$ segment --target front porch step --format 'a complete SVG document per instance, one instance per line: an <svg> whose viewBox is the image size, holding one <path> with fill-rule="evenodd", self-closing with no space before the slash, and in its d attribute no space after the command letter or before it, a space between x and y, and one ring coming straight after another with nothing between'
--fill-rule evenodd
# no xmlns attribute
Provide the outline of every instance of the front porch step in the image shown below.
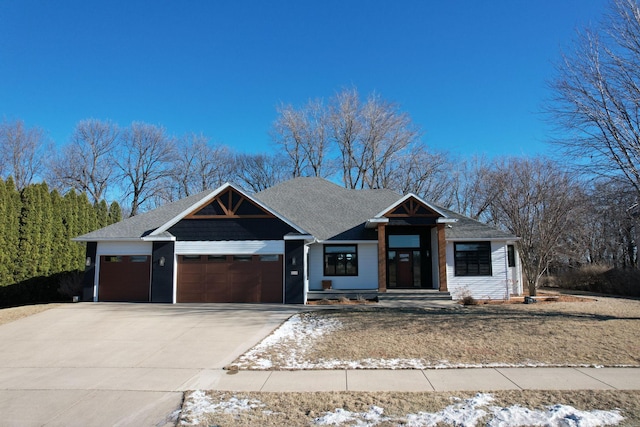
<svg viewBox="0 0 640 427"><path fill-rule="evenodd" d="M343 298L354 300L360 299L373 300L377 300L379 293L375 290L339 290L327 289L329 290L308 291L307 296L307 300L321 300L325 299L332 300L337 300Z"/></svg>
<svg viewBox="0 0 640 427"><path fill-rule="evenodd" d="M355 300L356 299L376 300L380 302L405 303L424 303L442 301L452 301L452 295L448 292L442 292L433 289L401 290L389 290L386 292L378 292L374 290L340 290L328 289L330 290L309 291L307 295L307 300L320 300L324 299L333 300L344 298Z"/></svg>
<svg viewBox="0 0 640 427"><path fill-rule="evenodd" d="M394 289L378 293L378 299L380 302L387 301L399 302L404 301L418 301L422 302L437 301L452 301L452 295L448 292L443 292L433 289L415 289L417 290L408 289L398 290Z"/></svg>

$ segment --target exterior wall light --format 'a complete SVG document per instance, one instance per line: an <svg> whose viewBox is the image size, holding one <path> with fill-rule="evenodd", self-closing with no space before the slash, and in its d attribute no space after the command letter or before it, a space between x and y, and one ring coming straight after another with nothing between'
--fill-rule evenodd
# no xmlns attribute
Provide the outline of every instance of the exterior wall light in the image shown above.
<svg viewBox="0 0 640 427"><path fill-rule="evenodd" d="M90 265L91 267L91 257L87 257L85 262L85 266L89 267Z"/></svg>
<svg viewBox="0 0 640 427"><path fill-rule="evenodd" d="M159 265L160 267L164 267L165 265L165 256L164 258L163 256L159 258Z"/></svg>

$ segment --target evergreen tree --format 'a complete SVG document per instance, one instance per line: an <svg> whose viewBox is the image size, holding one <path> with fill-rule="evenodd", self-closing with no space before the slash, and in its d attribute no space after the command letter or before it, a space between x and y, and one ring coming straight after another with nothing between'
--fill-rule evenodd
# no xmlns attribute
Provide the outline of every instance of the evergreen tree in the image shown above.
<svg viewBox="0 0 640 427"><path fill-rule="evenodd" d="M92 205L85 193L79 194L72 190L62 196L55 190L50 192L45 183L27 185L20 193L16 188L13 181L10 177L7 181L0 180L0 286L5 286L38 277L48 277L57 273L84 269L85 244L71 241L75 237L121 220L121 208L115 201L110 206L104 201Z"/></svg>
<svg viewBox="0 0 640 427"><path fill-rule="evenodd" d="M106 227L109 223L109 206L107 206L107 202L101 199L100 202L95 204L94 207L96 214L96 221L95 228L99 228Z"/></svg>
<svg viewBox="0 0 640 427"><path fill-rule="evenodd" d="M116 223L122 220L122 211L120 206L116 201L112 202L109 208L109 225L112 224Z"/></svg>
<svg viewBox="0 0 640 427"><path fill-rule="evenodd" d="M19 231L19 251L20 255L17 259L15 264L16 274L14 280L21 281L36 276L39 251L37 244L40 231L40 212L41 212L37 195L38 190L35 185L29 185L20 192L21 202L21 207Z"/></svg>
<svg viewBox="0 0 640 427"><path fill-rule="evenodd" d="M52 244L54 240L54 229L53 210L51 194L46 183L36 184L38 201L40 208L40 221L36 244L39 249L39 256L40 262L37 261L36 276L49 276L52 272Z"/></svg>
<svg viewBox="0 0 640 427"><path fill-rule="evenodd" d="M4 181L0 180L0 282L0 286L5 286L13 283L15 279L15 265L18 252L19 238L20 196L11 177Z"/></svg>
<svg viewBox="0 0 640 427"><path fill-rule="evenodd" d="M56 190L51 192L50 197L52 210L51 235L52 236L50 250L50 273L54 274L67 270L68 265L67 258L68 260L69 244L68 237L64 219L65 201Z"/></svg>
<svg viewBox="0 0 640 427"><path fill-rule="evenodd" d="M21 197L13 180L10 176L6 182L6 188L10 203L7 219L8 227L5 244L9 259L10 259L11 279L10 283L16 282L16 270L15 266L19 255L19 246L20 236L19 232L20 224L20 217L22 206Z"/></svg>
<svg viewBox="0 0 640 427"><path fill-rule="evenodd" d="M64 220L66 228L66 234L65 239L69 244L67 254L65 258L66 264L66 271L70 271L78 268L78 247L80 243L71 241L71 239L81 234L80 230L79 219L80 214L79 209L79 197L75 190L70 190L65 196L65 205Z"/></svg>

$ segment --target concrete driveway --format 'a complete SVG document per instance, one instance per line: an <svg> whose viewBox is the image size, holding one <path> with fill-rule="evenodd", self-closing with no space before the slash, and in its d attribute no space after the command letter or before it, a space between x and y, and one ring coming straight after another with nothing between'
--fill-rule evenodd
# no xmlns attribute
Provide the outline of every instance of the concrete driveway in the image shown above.
<svg viewBox="0 0 640 427"><path fill-rule="evenodd" d="M214 388L227 376L222 368L258 342L301 307L276 305L197 304L162 305L152 304L79 303L66 305L0 326L0 426L102 426L111 425L160 426L172 424L170 414L181 406L183 389Z"/></svg>

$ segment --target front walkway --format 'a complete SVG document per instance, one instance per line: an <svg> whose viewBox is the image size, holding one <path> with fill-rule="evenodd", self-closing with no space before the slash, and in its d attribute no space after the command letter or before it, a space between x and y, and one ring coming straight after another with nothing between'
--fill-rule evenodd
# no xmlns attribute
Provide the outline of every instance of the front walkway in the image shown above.
<svg viewBox="0 0 640 427"><path fill-rule="evenodd" d="M404 370L318 370L296 371L235 371L205 370L186 384L187 389L212 389L230 391L307 392L350 391L395 391L399 392L452 391L542 390L640 390L640 368L470 368L466 369Z"/></svg>

